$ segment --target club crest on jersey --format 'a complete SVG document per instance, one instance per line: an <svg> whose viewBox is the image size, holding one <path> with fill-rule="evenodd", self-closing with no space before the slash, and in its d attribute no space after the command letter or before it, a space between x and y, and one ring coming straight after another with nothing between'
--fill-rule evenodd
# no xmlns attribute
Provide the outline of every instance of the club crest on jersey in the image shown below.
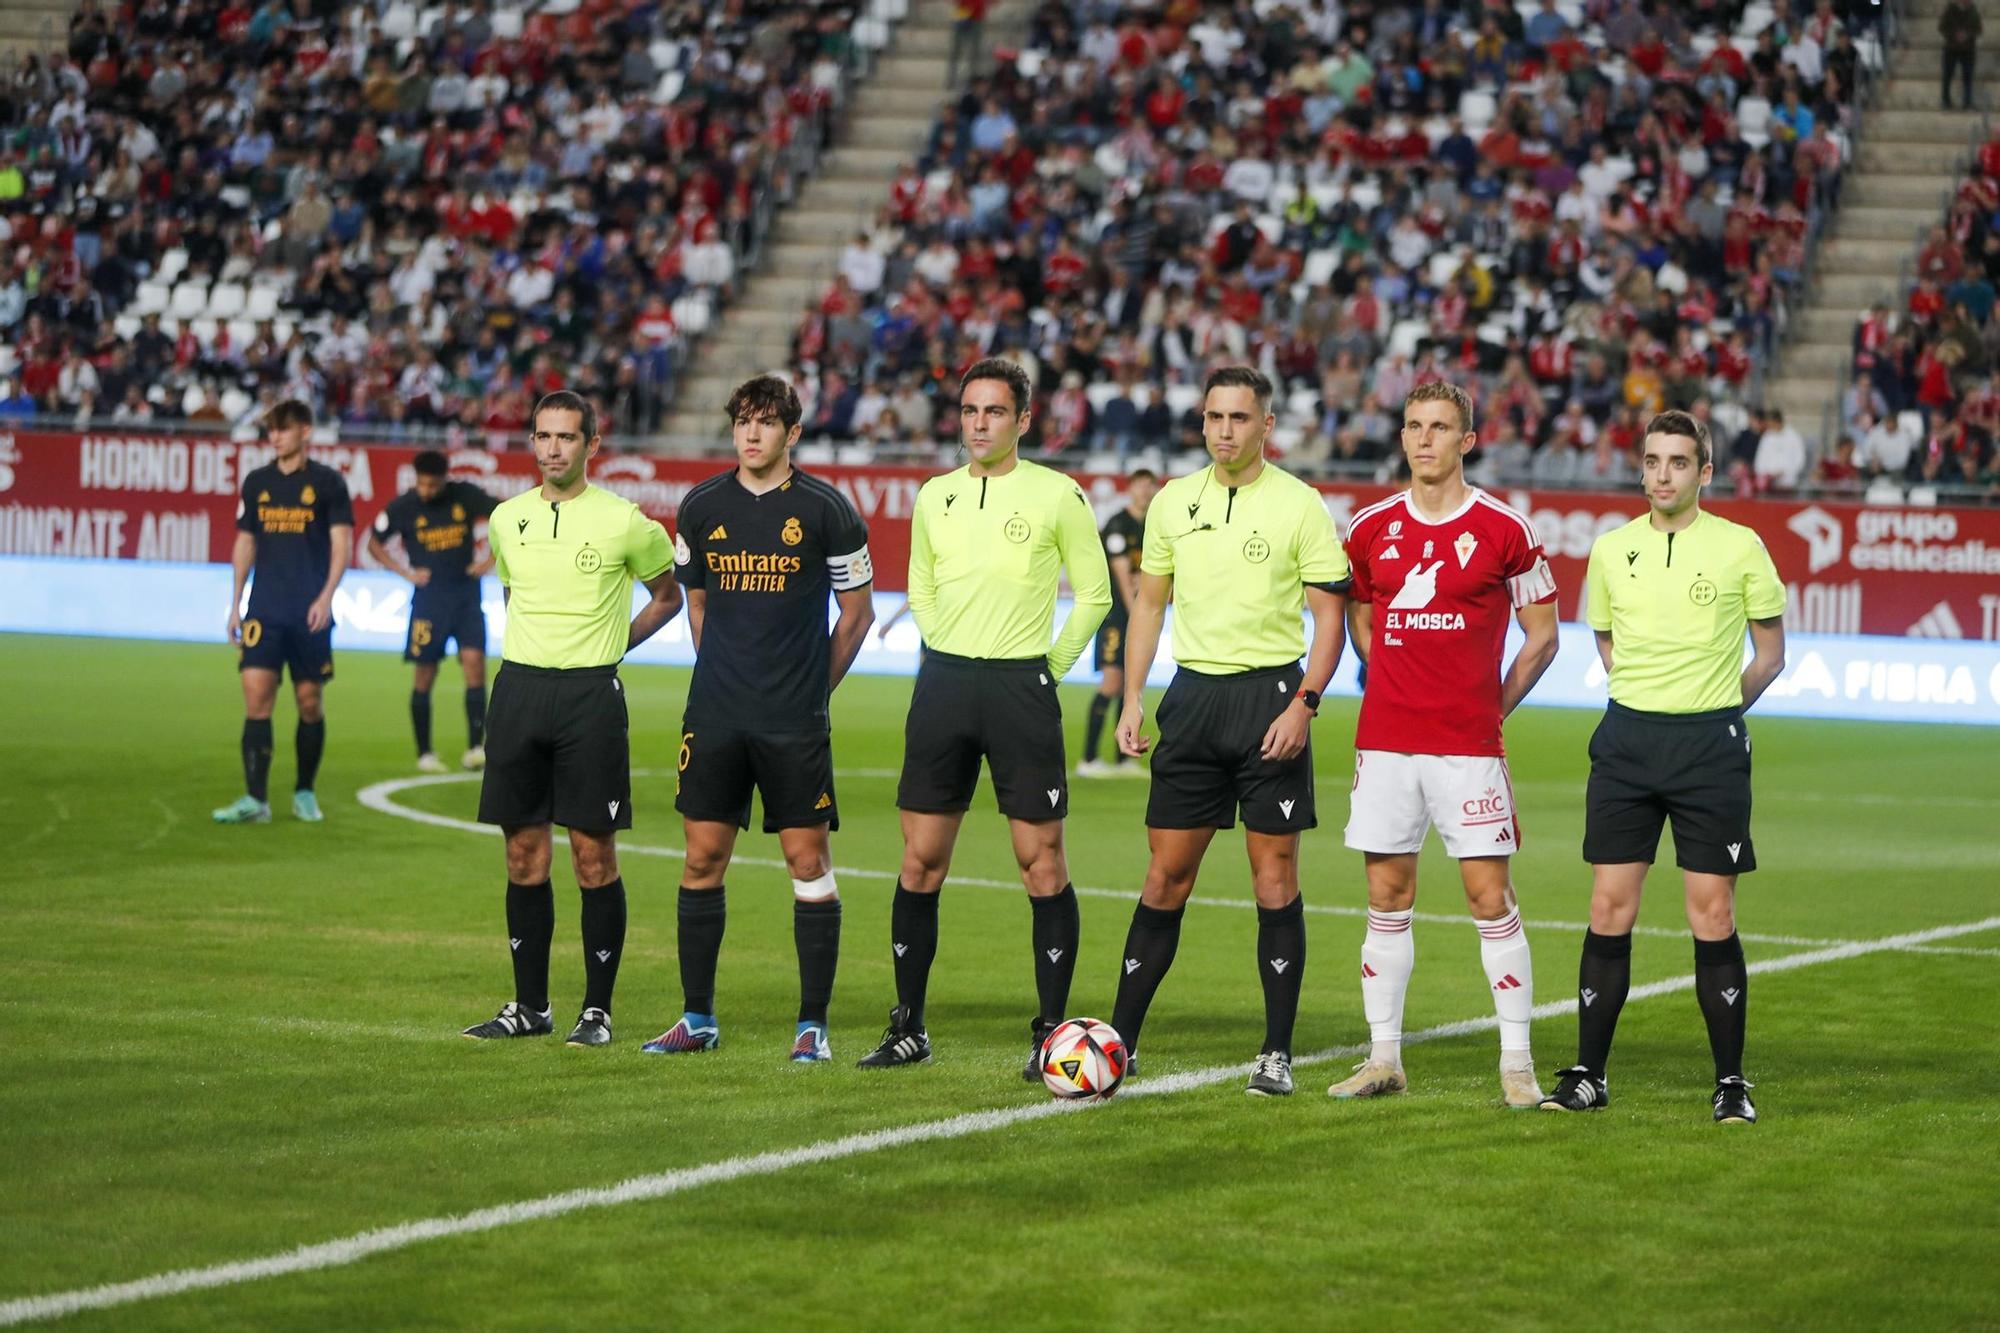
<svg viewBox="0 0 2000 1333"><path fill-rule="evenodd" d="M300 499L302 505L310 506L316 502L316 491L312 485L308 484L302 488Z"/></svg>
<svg viewBox="0 0 2000 1333"><path fill-rule="evenodd" d="M1243 557L1250 563L1261 564L1267 561L1271 553L1269 542L1259 536L1254 535L1245 542L1242 551Z"/></svg>
<svg viewBox="0 0 2000 1333"><path fill-rule="evenodd" d="M803 530L797 517L791 517L786 520L780 534L781 539L786 545L795 546L803 542Z"/></svg>
<svg viewBox="0 0 2000 1333"><path fill-rule="evenodd" d="M1032 530L1029 521L1018 515L1009 518L1003 526L1003 534L1008 541L1015 544L1025 543L1030 537Z"/></svg>
<svg viewBox="0 0 2000 1333"><path fill-rule="evenodd" d="M1432 557L1435 547L1435 542L1431 540L1426 540L1422 549L1421 559L1428 559Z"/></svg>
<svg viewBox="0 0 2000 1333"><path fill-rule="evenodd" d="M1466 567L1478 544L1475 535L1468 531L1460 534L1454 543L1454 550L1461 570Z"/></svg>
<svg viewBox="0 0 2000 1333"><path fill-rule="evenodd" d="M258 496L258 503L268 503L271 499L271 493L267 490L261 490Z"/></svg>
<svg viewBox="0 0 2000 1333"><path fill-rule="evenodd" d="M452 517L455 522L463 522L466 518L466 512L463 506L455 503L452 508Z"/></svg>

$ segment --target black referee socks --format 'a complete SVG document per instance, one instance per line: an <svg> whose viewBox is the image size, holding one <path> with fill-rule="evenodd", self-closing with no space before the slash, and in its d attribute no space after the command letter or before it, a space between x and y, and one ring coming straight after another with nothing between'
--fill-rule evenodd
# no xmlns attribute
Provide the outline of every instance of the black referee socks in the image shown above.
<svg viewBox="0 0 2000 1333"><path fill-rule="evenodd" d="M548 984L549 958L554 926L554 905L551 882L545 880L537 884L527 885L509 882L506 897L506 914L515 986L515 999L523 1008L538 1014L549 1008Z"/></svg>
<svg viewBox="0 0 2000 1333"><path fill-rule="evenodd" d="M723 885L711 890L697 890L683 886L679 889L677 911L679 964L684 994L684 1010L689 1013L713 1017L716 1013L714 996L717 962L726 924L726 889Z"/></svg>
<svg viewBox="0 0 2000 1333"><path fill-rule="evenodd" d="M1741 1076L1747 1012L1747 968L1739 936L1735 933L1720 941L1694 940L1695 990L1708 1031L1717 1080Z"/></svg>
<svg viewBox="0 0 2000 1333"><path fill-rule="evenodd" d="M270 718L245 720L241 740L241 747L246 793L260 802L268 801L268 780L273 750L273 726Z"/></svg>
<svg viewBox="0 0 2000 1333"><path fill-rule="evenodd" d="M595 889L581 889L581 924L586 980L583 1008L598 1008L609 1014L627 926L627 900L621 877Z"/></svg>
<svg viewBox="0 0 2000 1333"><path fill-rule="evenodd" d="M937 950L939 893L921 894L908 891L899 881L892 902L892 936L893 962L899 1006L908 1011L910 1024L919 1029L923 1028L928 977Z"/></svg>
<svg viewBox="0 0 2000 1333"><path fill-rule="evenodd" d="M1619 1016L1630 987L1632 941L1630 933L1605 937L1587 929L1579 969L1579 1019L1578 1064L1598 1076L1603 1076Z"/></svg>
<svg viewBox="0 0 2000 1333"><path fill-rule="evenodd" d="M1137 1051L1140 1029L1158 987L1171 966L1177 950L1185 907L1169 910L1151 908L1140 901L1135 907L1120 966L1121 970L1114 1008L1113 1025L1125 1042L1128 1052Z"/></svg>
<svg viewBox="0 0 2000 1333"><path fill-rule="evenodd" d="M1092 697L1088 709L1086 729L1081 758L1085 762L1096 762L1099 756L1102 734L1113 698L1098 693Z"/></svg>
<svg viewBox="0 0 2000 1333"><path fill-rule="evenodd" d="M1258 906L1258 966L1266 1009L1266 1033L1263 1050L1290 1052L1306 959L1306 939L1302 896L1283 907L1271 909Z"/></svg>
<svg viewBox="0 0 2000 1333"><path fill-rule="evenodd" d="M826 1023L838 960L842 914L841 901L837 898L808 901L794 898L794 934L800 980L799 1022Z"/></svg>
<svg viewBox="0 0 2000 1333"><path fill-rule="evenodd" d="M1034 962L1040 1022L1046 1026L1054 1026L1065 1020L1080 934L1079 913L1073 885L1066 884L1059 893L1046 897L1030 897Z"/></svg>

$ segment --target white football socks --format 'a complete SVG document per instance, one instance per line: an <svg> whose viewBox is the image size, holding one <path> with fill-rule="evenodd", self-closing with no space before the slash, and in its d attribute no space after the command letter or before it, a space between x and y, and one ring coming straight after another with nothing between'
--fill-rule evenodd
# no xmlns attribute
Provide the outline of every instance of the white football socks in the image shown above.
<svg viewBox="0 0 2000 1333"><path fill-rule="evenodd" d="M1371 1030L1371 1061L1401 1067L1400 1052L1405 999L1414 964L1413 911L1381 912L1371 909L1368 914L1368 929L1361 948L1361 984L1365 1014Z"/></svg>
<svg viewBox="0 0 2000 1333"><path fill-rule="evenodd" d="M1499 919L1475 921L1481 937L1481 960L1492 991L1500 1031L1501 1065L1502 1069L1527 1068L1530 1064L1530 1023L1533 1006L1533 979L1530 947L1516 906Z"/></svg>

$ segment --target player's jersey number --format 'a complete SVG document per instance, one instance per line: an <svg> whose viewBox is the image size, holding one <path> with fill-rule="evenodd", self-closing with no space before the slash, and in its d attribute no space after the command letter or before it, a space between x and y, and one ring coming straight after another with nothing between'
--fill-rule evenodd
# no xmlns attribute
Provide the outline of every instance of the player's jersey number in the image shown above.
<svg viewBox="0 0 2000 1333"><path fill-rule="evenodd" d="M261 640L263 627L260 620L254 618L243 621L241 627L241 642L244 647L256 647Z"/></svg>

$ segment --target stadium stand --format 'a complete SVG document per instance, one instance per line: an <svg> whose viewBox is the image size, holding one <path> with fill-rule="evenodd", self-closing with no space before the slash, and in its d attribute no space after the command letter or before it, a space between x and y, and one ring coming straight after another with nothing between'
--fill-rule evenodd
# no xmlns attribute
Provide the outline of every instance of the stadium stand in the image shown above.
<svg viewBox="0 0 2000 1333"><path fill-rule="evenodd" d="M261 4L248 0L132 0L114 11L83 0L65 52L23 58L5 83L5 152L0 154L2 412L78 419L244 421L274 395L302 395L337 422L374 438L427 434L475 441L518 429L532 394L559 383L596 395L614 432L657 431L689 341L705 330L757 252L772 215L819 159L845 99L903 9L902 0L852 4L593 0Z"/></svg>
<svg viewBox="0 0 2000 1333"><path fill-rule="evenodd" d="M1137 448L1189 445L1196 384L1211 361L1249 357L1284 385L1279 441L1293 464L1368 473L1391 459L1389 405L1414 381L1449 374L1476 390L1489 430L1522 447L1492 450L1487 464L1557 484L1605 475L1596 441L1661 403L1695 407L1730 435L1746 421L1852 154L1848 135L1884 39L1876 6L1822 3L1803 17L1770 4L1454 6L1440 3L1243 10L1044 1L1021 53L946 107L925 150L897 173L887 205L794 333L794 363L811 402L808 429L830 440L922 453L950 424L904 408L982 353L1001 350L1033 362L1043 400L1039 447L1104 463Z"/></svg>

